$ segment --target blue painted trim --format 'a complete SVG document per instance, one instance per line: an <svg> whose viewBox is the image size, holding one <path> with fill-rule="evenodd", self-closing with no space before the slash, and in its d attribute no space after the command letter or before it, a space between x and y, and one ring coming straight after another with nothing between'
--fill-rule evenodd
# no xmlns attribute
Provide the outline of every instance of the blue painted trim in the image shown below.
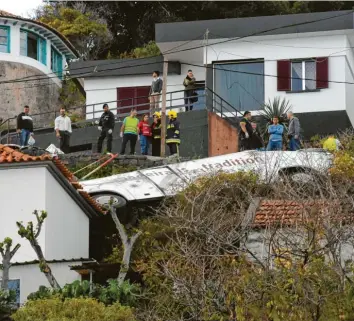
<svg viewBox="0 0 354 321"><path fill-rule="evenodd" d="M58 77L58 78L62 80L63 78L63 56L52 46L51 45L52 67L51 65L52 70Z"/></svg>
<svg viewBox="0 0 354 321"><path fill-rule="evenodd" d="M46 39L41 36L35 32L33 32L33 31L21 28L20 31L21 32L30 33L37 37L37 59L35 59L45 65L47 65L47 60L48 60L47 56L47 52L46 48L47 44ZM28 46L27 42L27 38L26 41L26 56L28 53L27 46Z"/></svg>
<svg viewBox="0 0 354 321"><path fill-rule="evenodd" d="M7 31L7 42L6 47L7 45L7 51L5 52L10 53L11 53L11 43L10 32L11 34L10 27L8 26L0 26L0 29L3 29Z"/></svg>

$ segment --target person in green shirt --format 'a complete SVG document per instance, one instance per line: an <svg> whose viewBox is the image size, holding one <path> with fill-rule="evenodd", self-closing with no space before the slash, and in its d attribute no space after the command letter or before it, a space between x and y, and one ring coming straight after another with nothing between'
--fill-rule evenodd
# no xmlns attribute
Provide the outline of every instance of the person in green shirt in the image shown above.
<svg viewBox="0 0 354 321"><path fill-rule="evenodd" d="M139 121L137 117L137 111L136 109L132 109L130 115L124 119L123 124L121 128L120 135L121 138L123 138L121 150L120 154L124 156L127 143L130 142L130 155L134 155L135 153L135 148L137 140L139 139L138 134L139 132L138 127Z"/></svg>

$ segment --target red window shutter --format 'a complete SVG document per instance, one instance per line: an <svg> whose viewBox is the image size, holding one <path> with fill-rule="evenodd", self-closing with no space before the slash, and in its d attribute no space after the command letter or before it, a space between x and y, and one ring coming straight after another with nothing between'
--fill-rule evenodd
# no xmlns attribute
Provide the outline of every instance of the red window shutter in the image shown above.
<svg viewBox="0 0 354 321"><path fill-rule="evenodd" d="M136 87L136 99L135 104L141 106L137 106L137 110L139 111L143 111L148 112L149 110L150 105L149 104L149 98L150 86L145 86L143 87Z"/></svg>
<svg viewBox="0 0 354 321"><path fill-rule="evenodd" d="M277 61L277 90L280 91L290 91L291 89L291 64L290 60L281 60Z"/></svg>
<svg viewBox="0 0 354 321"><path fill-rule="evenodd" d="M117 109L117 114L129 113L131 109L135 102L134 102L136 95L135 93L136 91L135 87L124 87L120 88L117 88L117 97L118 101L117 104L118 111ZM128 107L126 108L121 108L123 107Z"/></svg>
<svg viewBox="0 0 354 321"><path fill-rule="evenodd" d="M317 57L316 60L316 88L319 89L328 88L328 62L328 57Z"/></svg>

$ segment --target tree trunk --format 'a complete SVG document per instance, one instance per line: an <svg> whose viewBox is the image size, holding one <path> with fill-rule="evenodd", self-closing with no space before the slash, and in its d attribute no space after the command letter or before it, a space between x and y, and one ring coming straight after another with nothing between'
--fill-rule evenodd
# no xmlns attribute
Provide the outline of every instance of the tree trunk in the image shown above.
<svg viewBox="0 0 354 321"><path fill-rule="evenodd" d="M36 239L34 239L31 243L32 247L37 255L39 261L39 265L40 269L45 275L50 285L53 289L60 289L60 286L52 273L52 272L44 257L42 250Z"/></svg>
<svg viewBox="0 0 354 321"><path fill-rule="evenodd" d="M125 230L123 225L120 222L116 213L116 212L115 208L111 207L110 208L110 213L113 220L119 233L122 243L124 251L123 257L117 281L119 287L124 281L126 277L128 270L129 270L130 262L131 255L134 244L138 238L141 234L141 231L139 231L131 237L129 238Z"/></svg>
<svg viewBox="0 0 354 321"><path fill-rule="evenodd" d="M9 273L9 272L11 265L10 260L11 260L10 256L8 259L6 256L3 259L2 266L3 264L2 276L1 289L6 290L8 289Z"/></svg>

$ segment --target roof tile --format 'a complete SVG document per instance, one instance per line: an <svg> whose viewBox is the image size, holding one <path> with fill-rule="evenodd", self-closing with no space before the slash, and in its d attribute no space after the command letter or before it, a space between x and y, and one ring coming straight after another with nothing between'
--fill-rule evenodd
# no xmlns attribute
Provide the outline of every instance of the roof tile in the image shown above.
<svg viewBox="0 0 354 321"><path fill-rule="evenodd" d="M57 158L53 158L50 154L44 154L40 156L32 156L22 153L7 146L0 144L0 163L33 162L52 161L62 174L87 202L89 204L98 212L102 214L106 214L106 211L86 192L82 191L82 187L80 183L76 181L74 175L70 171L64 164L64 163ZM0 13L1 16L1 10Z"/></svg>
<svg viewBox="0 0 354 321"><path fill-rule="evenodd" d="M263 200L258 207L254 217L253 227L263 227L280 224L284 226L293 225L302 222L307 222L311 220L311 216L314 210L317 210L326 217L328 215L329 220L330 219L341 223L354 222L354 211L351 209L345 209L345 203L343 208L339 200L315 200L305 201L283 200Z"/></svg>

